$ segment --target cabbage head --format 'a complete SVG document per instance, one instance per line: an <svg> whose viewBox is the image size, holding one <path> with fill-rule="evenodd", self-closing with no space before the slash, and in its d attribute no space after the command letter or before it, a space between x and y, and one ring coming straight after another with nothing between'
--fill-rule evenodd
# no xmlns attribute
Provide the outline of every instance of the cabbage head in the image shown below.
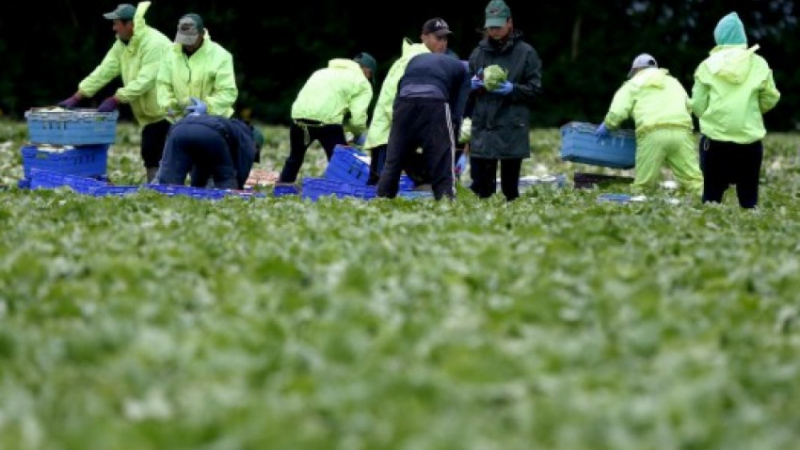
<svg viewBox="0 0 800 450"><path fill-rule="evenodd" d="M497 65L491 65L485 69L483 75L484 84L487 90L492 91L496 90L499 86L507 80L507 71L503 68Z"/></svg>

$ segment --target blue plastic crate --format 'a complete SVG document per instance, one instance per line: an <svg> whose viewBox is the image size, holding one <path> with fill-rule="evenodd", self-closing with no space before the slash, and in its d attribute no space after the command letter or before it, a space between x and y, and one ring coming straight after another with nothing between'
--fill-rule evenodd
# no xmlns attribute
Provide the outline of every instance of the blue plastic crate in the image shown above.
<svg viewBox="0 0 800 450"><path fill-rule="evenodd" d="M21 151L24 175L25 178L31 178L31 169L39 169L58 173L90 177L106 175L109 144L100 144L75 147L57 147L49 148L32 145L22 147Z"/></svg>
<svg viewBox="0 0 800 450"><path fill-rule="evenodd" d="M595 135L596 125L578 122L571 122L561 128L561 160L597 166L620 169L632 169L635 165L636 140L634 132L630 130L609 130L609 136L601 138Z"/></svg>
<svg viewBox="0 0 800 450"><path fill-rule="evenodd" d="M108 185L106 186L97 187L89 191L88 194L96 197L111 196L123 196L133 194L139 192L141 186L116 186Z"/></svg>
<svg viewBox="0 0 800 450"><path fill-rule="evenodd" d="M299 195L300 192L297 186L293 185L276 185L273 190L273 197L280 197L292 195Z"/></svg>
<svg viewBox="0 0 800 450"><path fill-rule="evenodd" d="M31 189L53 189L65 186L69 187L79 193L88 193L99 187L105 186L109 183L88 177L84 177L43 170L33 168L31 171L30 186Z"/></svg>
<svg viewBox="0 0 800 450"><path fill-rule="evenodd" d="M366 185L370 175L370 157L365 153L351 147L338 145L334 149L333 155L325 170L324 178L334 180L338 180L359 185ZM407 175L402 175L399 184L399 190L403 191L412 190L415 186L412 180Z"/></svg>
<svg viewBox="0 0 800 450"><path fill-rule="evenodd" d="M339 198L350 197L359 198L367 200L375 198L376 192L374 186L358 185L337 180L333 180L322 178L304 178L301 191L303 199L310 199L315 202L319 197L333 195Z"/></svg>
<svg viewBox="0 0 800 450"><path fill-rule="evenodd" d="M17 185L19 189L30 189L31 187L31 180L28 178L24 178L20 180L19 180Z"/></svg>
<svg viewBox="0 0 800 450"><path fill-rule="evenodd" d="M198 188L186 186L174 185L147 184L145 188L171 196L186 196L203 199L220 199L225 197L230 194L228 191L219 189L202 188Z"/></svg>
<svg viewBox="0 0 800 450"><path fill-rule="evenodd" d="M48 108L34 108L25 112L28 127L29 141L36 144L63 145L85 145L108 144L114 143L119 112L115 111L102 113L92 109L73 109L69 110Z"/></svg>

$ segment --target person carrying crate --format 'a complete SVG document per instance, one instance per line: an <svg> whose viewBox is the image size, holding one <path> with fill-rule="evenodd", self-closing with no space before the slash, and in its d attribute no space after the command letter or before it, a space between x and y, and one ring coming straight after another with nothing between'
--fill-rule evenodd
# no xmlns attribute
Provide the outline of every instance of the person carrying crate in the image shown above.
<svg viewBox="0 0 800 450"><path fill-rule="evenodd" d="M660 177L661 168L666 162L680 186L689 192L699 195L703 185L703 179L694 145L693 129L688 94L679 81L670 75L667 69L659 68L654 57L644 52L635 58L628 74L629 79L617 90L603 122L598 126L596 133L600 138L608 136L608 129L616 129L630 117L636 124L635 178L631 188L637 191L653 187Z"/></svg>

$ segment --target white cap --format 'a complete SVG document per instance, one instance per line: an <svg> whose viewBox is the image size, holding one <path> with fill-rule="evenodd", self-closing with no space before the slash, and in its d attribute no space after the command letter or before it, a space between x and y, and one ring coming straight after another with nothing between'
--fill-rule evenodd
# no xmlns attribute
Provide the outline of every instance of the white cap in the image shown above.
<svg viewBox="0 0 800 450"><path fill-rule="evenodd" d="M632 64L631 69L629 72L628 77L633 76L637 69L652 67L657 68L658 66L655 58L650 55L646 53L642 53L635 58Z"/></svg>

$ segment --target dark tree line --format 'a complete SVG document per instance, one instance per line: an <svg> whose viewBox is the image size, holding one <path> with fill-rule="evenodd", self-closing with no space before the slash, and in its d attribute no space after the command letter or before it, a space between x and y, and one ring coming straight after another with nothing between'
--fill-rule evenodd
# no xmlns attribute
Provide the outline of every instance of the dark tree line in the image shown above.
<svg viewBox="0 0 800 450"><path fill-rule="evenodd" d="M533 115L533 126L557 126L572 120L598 121L603 116L615 90L623 82L632 59L641 51L653 54L661 66L669 69L690 92L695 68L713 46L713 29L720 17L731 11L737 11L745 24L751 45L758 44L774 71L776 83L783 96L777 108L766 116L771 130L795 130L800 123L798 116L797 24L793 1L752 0L748 1L696 0L665 1L609 0L598 2L586 0L542 0L535 2L508 0L516 26L539 52L543 63L544 93ZM252 1L236 0L177 1L155 0L146 16L148 23L173 38L179 16L190 11L202 14L211 37L233 53L239 89L238 111L264 123L287 124L291 102L308 75L334 57L351 57L362 50L372 53L379 62L378 85L399 53L404 36L418 42L421 24L433 16L443 17L455 32L449 46L465 59L479 39L487 0L463 0L456 9L447 2L408 0L383 4L358 0L342 1L271 2L253 6ZM40 0L6 5L0 17L0 106L4 115L18 120L29 107L51 105L73 93L78 82L99 63L114 40L110 22L101 17L123 0ZM97 95L96 102L114 91L116 82Z"/></svg>

